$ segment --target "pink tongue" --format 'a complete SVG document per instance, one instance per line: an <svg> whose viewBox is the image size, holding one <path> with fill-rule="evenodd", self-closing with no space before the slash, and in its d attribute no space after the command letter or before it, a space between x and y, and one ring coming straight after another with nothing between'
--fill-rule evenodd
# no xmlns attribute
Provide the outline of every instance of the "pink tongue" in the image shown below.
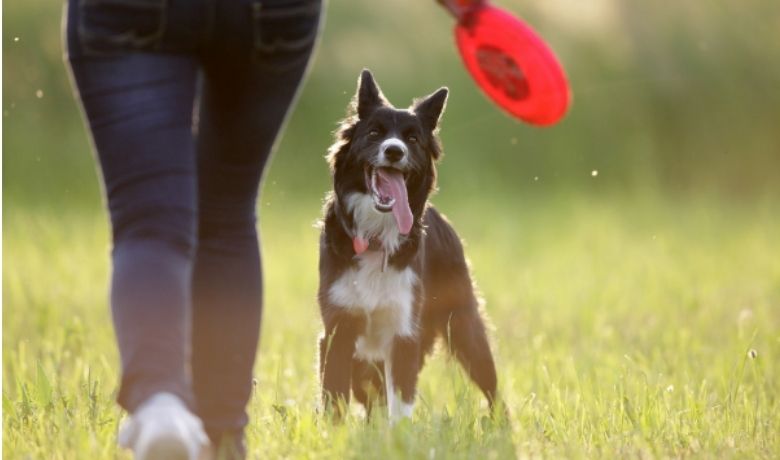
<svg viewBox="0 0 780 460"><path fill-rule="evenodd" d="M392 209L393 214L398 226L400 233L405 235L409 233L413 224L413 216L409 206L406 187L402 173L395 171L381 168L376 170L380 180L377 181L377 190L380 194L394 198L395 202Z"/></svg>

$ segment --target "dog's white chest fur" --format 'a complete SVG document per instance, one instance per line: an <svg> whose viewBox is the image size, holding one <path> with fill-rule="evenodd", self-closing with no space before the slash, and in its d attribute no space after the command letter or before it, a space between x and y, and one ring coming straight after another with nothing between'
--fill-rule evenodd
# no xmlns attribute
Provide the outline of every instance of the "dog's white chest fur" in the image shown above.
<svg viewBox="0 0 780 460"><path fill-rule="evenodd" d="M384 255L382 251L368 251L358 256L357 267L348 269L329 289L329 300L334 304L358 314L364 315L366 322L365 333L358 338L356 345L356 356L367 361L376 361L386 359L390 354L393 337L398 336L408 337L414 335L416 326L413 322L414 285L418 282L417 276L411 268L398 270L390 266L384 267ZM394 220L391 214L380 214L374 210L371 198L363 194L353 194L348 199L348 207L355 215L358 234L364 237L373 236L379 237L387 251L393 253L399 244L399 234Z"/></svg>
<svg viewBox="0 0 780 460"><path fill-rule="evenodd" d="M383 272L383 255L381 251L369 251L360 256L358 267L349 269L330 287L329 296L332 303L355 313L365 315L366 325L364 334L359 337L356 344L356 356L367 361L378 361L388 357L394 336L410 336L414 334L414 325L412 319L413 292L417 277L413 270L406 268L400 271L388 266Z"/></svg>

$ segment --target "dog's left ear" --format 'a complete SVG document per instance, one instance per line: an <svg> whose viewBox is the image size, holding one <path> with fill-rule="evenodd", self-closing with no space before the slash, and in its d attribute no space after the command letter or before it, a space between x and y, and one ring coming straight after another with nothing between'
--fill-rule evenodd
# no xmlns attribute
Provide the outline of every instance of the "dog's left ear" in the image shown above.
<svg viewBox="0 0 780 460"><path fill-rule="evenodd" d="M435 130L437 126L442 113L445 107L448 96L448 88L443 87L421 100L415 102L413 109L415 113L421 121L424 128L431 131Z"/></svg>

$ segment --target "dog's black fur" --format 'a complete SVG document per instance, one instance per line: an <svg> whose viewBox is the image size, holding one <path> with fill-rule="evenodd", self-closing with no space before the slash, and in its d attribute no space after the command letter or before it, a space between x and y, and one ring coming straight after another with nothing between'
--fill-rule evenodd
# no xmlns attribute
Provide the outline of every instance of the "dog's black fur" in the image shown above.
<svg viewBox="0 0 780 460"><path fill-rule="evenodd" d="M400 393L400 400L411 407L415 397L417 377L438 336L443 337L448 347L483 393L492 407L497 400L495 368L477 298L459 237L446 219L428 203L428 197L435 188L436 172L435 164L442 152L436 129L449 92L443 88L416 102L407 110L396 109L385 99L369 71L363 70L348 116L342 123L328 157L333 178L333 192L326 200L320 243L320 283L318 296L325 332L320 341L320 374L325 405L340 414L350 397L350 388L369 413L374 402L388 400L385 390L385 364L382 359L371 362L361 356L355 344L369 333L372 313L361 305L344 305L334 298L334 285L383 258L382 250L387 251L386 268L371 278L372 283L355 289L369 289L381 285L383 277L411 273L411 308L408 313L412 331L393 335L384 358L390 360L392 387ZM379 247L374 243L363 253L357 255L354 240L361 224L349 197L373 196L369 175L388 154L378 151L392 137L405 145L405 164L384 161L403 173L413 220L409 235L398 235L397 247ZM378 203L370 212L381 213ZM366 235L374 240L384 235Z"/></svg>

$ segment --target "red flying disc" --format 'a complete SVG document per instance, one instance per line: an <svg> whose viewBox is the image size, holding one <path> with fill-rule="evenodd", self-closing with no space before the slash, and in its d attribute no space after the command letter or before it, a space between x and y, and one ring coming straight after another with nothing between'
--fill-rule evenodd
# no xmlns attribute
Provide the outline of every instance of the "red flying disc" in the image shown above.
<svg viewBox="0 0 780 460"><path fill-rule="evenodd" d="M571 93L563 68L548 45L526 24L508 12L492 6L485 0L438 0L459 19L455 29L456 42L465 66L481 89L499 106L510 114L534 125L549 126L559 121L566 113L571 101Z"/></svg>

